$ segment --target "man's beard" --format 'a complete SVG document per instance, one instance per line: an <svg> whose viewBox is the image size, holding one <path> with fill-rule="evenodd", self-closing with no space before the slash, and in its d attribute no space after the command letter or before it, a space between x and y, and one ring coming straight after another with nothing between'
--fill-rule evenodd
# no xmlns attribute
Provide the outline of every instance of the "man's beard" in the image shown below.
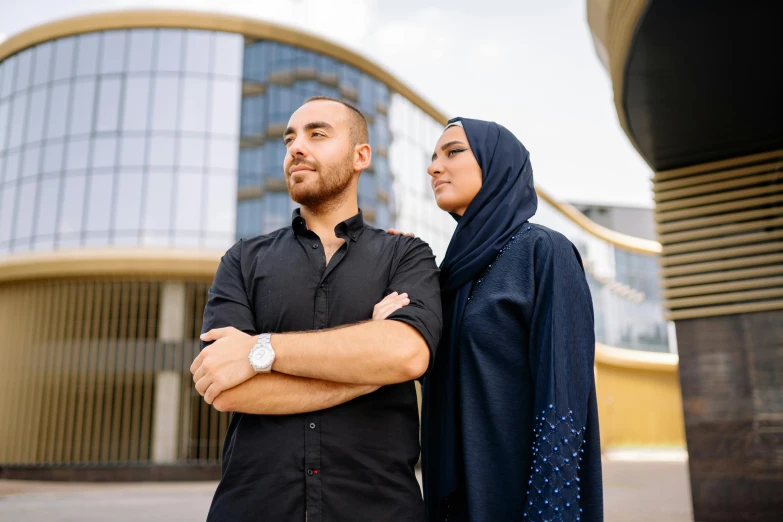
<svg viewBox="0 0 783 522"><path fill-rule="evenodd" d="M289 168L302 164L316 171L317 178L313 182L303 183L298 183L292 186L290 180L292 176L288 175L288 188L291 199L302 206L317 214L323 213L339 205L352 182L352 154L349 154L343 162L325 167L314 161L294 161Z"/></svg>

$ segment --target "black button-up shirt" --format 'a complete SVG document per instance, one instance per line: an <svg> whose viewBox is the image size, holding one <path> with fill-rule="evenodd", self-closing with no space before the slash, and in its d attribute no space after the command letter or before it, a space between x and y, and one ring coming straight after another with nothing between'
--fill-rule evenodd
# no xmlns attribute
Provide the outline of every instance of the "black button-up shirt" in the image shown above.
<svg viewBox="0 0 783 522"><path fill-rule="evenodd" d="M423 521L425 517L421 492L413 470L419 454L419 429L417 400L413 381L385 387L336 407L312 413L283 416L234 413L227 431L222 458L222 476L210 509L208 521L258 521L281 522L305 521L305 512L309 522L386 521ZM308 230L304 219L295 210L291 226L263 236L239 241L223 257L211 286L202 330L230 326L251 334L317 330L371 320L374 305L391 292L408 292L412 303L387 318L408 323L424 336L433 355L439 339L442 322L438 270L430 247L419 239L392 235L364 224L361 212L336 226L335 234L346 241L326 265L325 251L318 235Z"/></svg>

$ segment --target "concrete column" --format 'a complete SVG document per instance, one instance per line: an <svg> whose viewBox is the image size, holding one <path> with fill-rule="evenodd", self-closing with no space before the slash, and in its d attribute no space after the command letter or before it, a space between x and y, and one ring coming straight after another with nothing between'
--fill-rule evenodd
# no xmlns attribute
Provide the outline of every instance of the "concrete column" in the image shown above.
<svg viewBox="0 0 783 522"><path fill-rule="evenodd" d="M185 312L186 292L185 283L181 281L169 281L164 283L162 288L158 330L158 337L160 342L180 342L184 340L185 326Z"/></svg>
<svg viewBox="0 0 783 522"><path fill-rule="evenodd" d="M182 382L182 369L176 368L160 372L155 377L152 447L152 462L162 464L173 463L178 460L177 449L180 433L179 415L180 411ZM185 339L186 315L186 290L185 283L181 281L169 281L162 284L158 323L158 343L164 345L166 350L178 350Z"/></svg>
<svg viewBox="0 0 783 522"><path fill-rule="evenodd" d="M181 373L174 371L165 371L156 374L155 387L153 422L152 449L152 462L157 463L173 463L178 460L177 449L177 444L179 436L179 411L181 391Z"/></svg>

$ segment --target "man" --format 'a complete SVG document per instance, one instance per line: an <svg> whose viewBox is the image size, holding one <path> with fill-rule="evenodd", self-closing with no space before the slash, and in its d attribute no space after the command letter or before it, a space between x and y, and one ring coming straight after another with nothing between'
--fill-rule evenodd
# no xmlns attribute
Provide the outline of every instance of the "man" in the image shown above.
<svg viewBox="0 0 783 522"><path fill-rule="evenodd" d="M207 518L212 521L330 522L335 521L424 521L422 496L413 470L419 454L417 401L413 381L426 371L439 339L442 324L438 272L431 249L419 239L391 235L365 225L357 203L358 176L371 162L366 121L359 111L336 99L313 97L293 114L283 137L287 150L284 167L289 194L302 207L293 213L292 225L270 234L238 242L223 256L210 291L204 317L203 349L191 367L198 392L219 411L233 411L223 450L222 476ZM393 312L384 320L371 321L375 304L389 295L375 316Z"/></svg>

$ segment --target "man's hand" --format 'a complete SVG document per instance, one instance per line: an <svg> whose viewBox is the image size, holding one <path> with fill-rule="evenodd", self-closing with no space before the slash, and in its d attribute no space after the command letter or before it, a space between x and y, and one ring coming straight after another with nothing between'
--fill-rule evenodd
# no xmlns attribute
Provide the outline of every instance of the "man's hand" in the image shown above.
<svg viewBox="0 0 783 522"><path fill-rule="evenodd" d="M387 231L388 234L395 235L402 235L406 237L417 237L412 233L405 233L401 231L396 230L390 227Z"/></svg>
<svg viewBox="0 0 783 522"><path fill-rule="evenodd" d="M247 358L258 337L251 336L232 327L225 327L211 330L201 335L200 339L206 342L215 341L212 345L202 350L190 367L196 389L208 404L212 404L214 400L221 392L234 387L257 375Z"/></svg>
<svg viewBox="0 0 783 522"><path fill-rule="evenodd" d="M381 301L374 306L372 320L381 320L385 319L394 312L399 309L411 303L407 293L399 294L395 292L388 295Z"/></svg>

